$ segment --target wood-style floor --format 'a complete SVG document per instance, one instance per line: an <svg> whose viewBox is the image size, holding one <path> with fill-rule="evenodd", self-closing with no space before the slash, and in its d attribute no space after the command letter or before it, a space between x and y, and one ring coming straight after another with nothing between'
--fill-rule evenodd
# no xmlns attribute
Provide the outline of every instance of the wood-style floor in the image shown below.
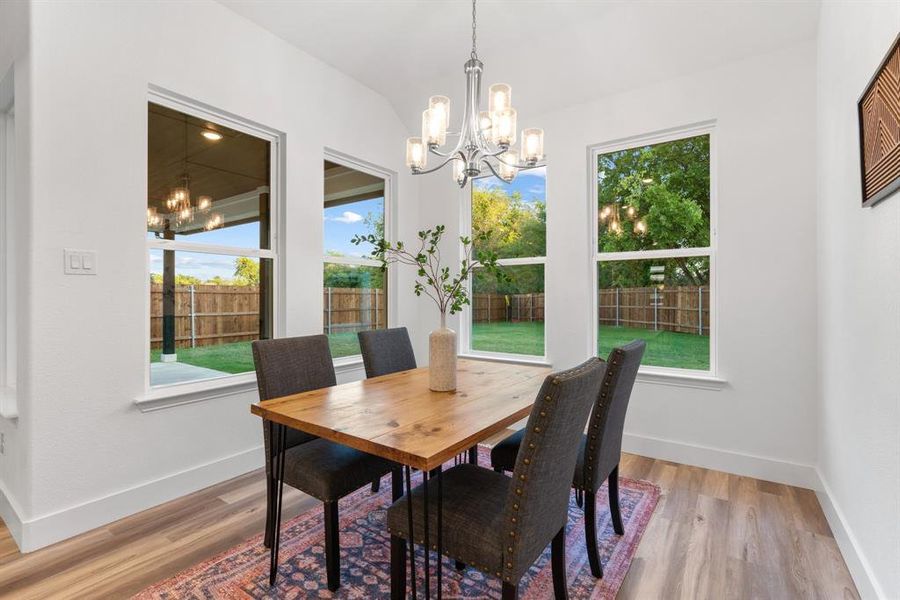
<svg viewBox="0 0 900 600"><path fill-rule="evenodd" d="M813 491L632 455L624 455L620 471L623 477L648 479L662 487L663 495L618 597L628 599L764 598L769 599L819 598L859 598ZM36 598L123 598L231 547L263 530L265 502L263 472L256 471L27 555L19 554L5 527L0 522L0 597L21 599ZM312 498L285 488L284 520L318 504Z"/></svg>

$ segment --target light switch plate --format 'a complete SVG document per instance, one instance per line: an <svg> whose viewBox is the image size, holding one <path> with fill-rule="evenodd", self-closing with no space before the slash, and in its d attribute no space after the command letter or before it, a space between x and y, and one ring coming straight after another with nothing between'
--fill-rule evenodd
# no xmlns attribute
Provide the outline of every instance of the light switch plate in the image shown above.
<svg viewBox="0 0 900 600"><path fill-rule="evenodd" d="M74 275L97 275L97 258L96 251L90 250L64 249L64 273Z"/></svg>

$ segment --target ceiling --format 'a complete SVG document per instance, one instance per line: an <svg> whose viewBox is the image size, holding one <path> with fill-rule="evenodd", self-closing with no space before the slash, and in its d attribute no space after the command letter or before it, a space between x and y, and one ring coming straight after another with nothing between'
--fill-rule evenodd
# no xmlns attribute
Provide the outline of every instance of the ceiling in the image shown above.
<svg viewBox="0 0 900 600"><path fill-rule="evenodd" d="M636 1L564 0L482 0L478 5L478 54L485 64L485 84L501 81L511 84L520 127L536 126L528 117L661 80L702 70L815 37L819 10L818 0L648 0ZM451 96L451 122L455 122L464 90L463 66L471 47L471 5L465 0L219 0L223 4L387 97L411 132L419 130L421 113L432 93Z"/></svg>

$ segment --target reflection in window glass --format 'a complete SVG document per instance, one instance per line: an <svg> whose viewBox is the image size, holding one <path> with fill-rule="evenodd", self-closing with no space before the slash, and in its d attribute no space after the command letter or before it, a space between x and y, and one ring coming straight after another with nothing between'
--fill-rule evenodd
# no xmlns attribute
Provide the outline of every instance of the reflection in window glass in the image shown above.
<svg viewBox="0 0 900 600"><path fill-rule="evenodd" d="M270 185L271 142L155 103L148 103L147 243L150 250L150 385L163 385L214 378L254 371L250 341L271 337L273 306L272 281L274 253L271 240ZM166 249L171 240L180 243L180 250Z"/></svg>
<svg viewBox="0 0 900 600"><path fill-rule="evenodd" d="M597 170L598 218L598 251L603 252L616 252L684 248L704 248L710 246L710 136L706 134L652 145L642 146L598 155Z"/></svg>
<svg viewBox="0 0 900 600"><path fill-rule="evenodd" d="M357 332L387 327L387 298L385 292L385 275L379 262L369 257L373 247L367 243L356 245L350 243L354 236L374 234L378 238L385 236L385 183L382 178L326 160L324 164L325 195L324 206L324 230L323 331L329 338L332 356L336 358L360 355Z"/></svg>
<svg viewBox="0 0 900 600"><path fill-rule="evenodd" d="M472 320L471 348L480 351L540 356L544 355L544 266L540 264L507 266L502 269L509 280L498 281L495 276L480 269L474 273L472 287L473 293L471 310Z"/></svg>
<svg viewBox="0 0 900 600"><path fill-rule="evenodd" d="M709 256L679 258L600 262L598 266L598 291L599 355L605 358L614 347L621 346L635 339L645 339L647 346L642 365L700 370L708 370L710 366L710 327Z"/></svg>
<svg viewBox="0 0 900 600"><path fill-rule="evenodd" d="M254 371L250 341L271 337L271 301L261 283L267 272L271 272L271 259L166 250L152 249L150 253L150 376L152 385L163 385ZM174 351L165 349L168 339L174 340ZM165 276L168 270L174 274L170 279Z"/></svg>

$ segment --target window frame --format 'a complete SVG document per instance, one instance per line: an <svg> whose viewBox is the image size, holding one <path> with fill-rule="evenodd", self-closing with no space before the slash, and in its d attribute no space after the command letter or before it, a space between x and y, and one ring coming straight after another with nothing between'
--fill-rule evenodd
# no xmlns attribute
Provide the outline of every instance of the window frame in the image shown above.
<svg viewBox="0 0 900 600"><path fill-rule="evenodd" d="M396 188L395 184L396 172L330 148L324 148L323 158L338 165L380 178L384 181L383 207L384 211L384 238L394 244L395 222ZM395 269L388 265L384 277L385 317L384 328L389 328L396 322L395 303L392 299L396 297ZM337 257L329 256L324 253L324 236L325 226L323 221L322 268L322 274L327 263L381 268L381 261L363 257ZM361 353L348 356L333 358L334 368L339 371L355 368L363 362ZM324 178L323 181L323 200L322 209L324 213ZM322 281L322 291L324 296L324 281ZM324 333L324 322L322 328Z"/></svg>
<svg viewBox="0 0 900 600"><path fill-rule="evenodd" d="M590 249L591 313L592 330L590 355L597 355L600 335L598 285L598 269L601 262L610 262L704 256L709 258L710 279L709 284L709 356L710 364L708 370L640 365L639 372L643 381L662 382L686 381L688 386L691 379L701 384L697 386L717 390L724 382L719 378L718 361L718 316L717 229L718 207L717 180L717 131L715 119L693 124L613 140L588 146L588 198L590 214L588 225ZM599 247L599 212L597 194L597 160L602 154L679 140L708 134L710 141L710 246L703 248L686 248L617 252L600 252Z"/></svg>
<svg viewBox="0 0 900 600"><path fill-rule="evenodd" d="M473 304L465 306L460 314L460 331L458 337L459 349L462 356L483 359L545 365L549 364L547 348L547 327L550 299L546 289L547 275L547 250L548 236L545 229L545 252L543 256L507 258L497 259L497 266L543 265L544 273L544 334L543 355L534 355L478 350L472 348ZM472 237L471 219L472 211L472 198L475 180L495 177L492 175L483 175L472 179L468 186L460 190L460 236ZM545 166L545 188L544 201L548 225L550 221L549 180L549 168ZM474 276L474 272L465 284L470 300L474 297L472 288ZM462 244L459 244L459 258L463 258Z"/></svg>
<svg viewBox="0 0 900 600"><path fill-rule="evenodd" d="M18 406L15 392L17 375L17 354L15 350L17 337L15 284L16 274L16 248L15 203L14 205L16 179L15 158L16 151L14 99L10 97L7 102L0 106L0 417L15 420L18 416ZM11 77L0 83L4 86L12 87Z"/></svg>
<svg viewBox="0 0 900 600"><path fill-rule="evenodd" d="M237 130L269 142L270 158L269 199L269 249L237 247L181 240L145 239L144 380L144 393L134 401L145 411L241 393L256 388L256 374L252 371L201 380L159 385L152 385L150 379L150 296L151 250L168 250L272 260L272 338L284 336L284 268L282 262L284 233L282 216L284 208L283 180L284 174L284 134L268 127L151 85L146 101Z"/></svg>

